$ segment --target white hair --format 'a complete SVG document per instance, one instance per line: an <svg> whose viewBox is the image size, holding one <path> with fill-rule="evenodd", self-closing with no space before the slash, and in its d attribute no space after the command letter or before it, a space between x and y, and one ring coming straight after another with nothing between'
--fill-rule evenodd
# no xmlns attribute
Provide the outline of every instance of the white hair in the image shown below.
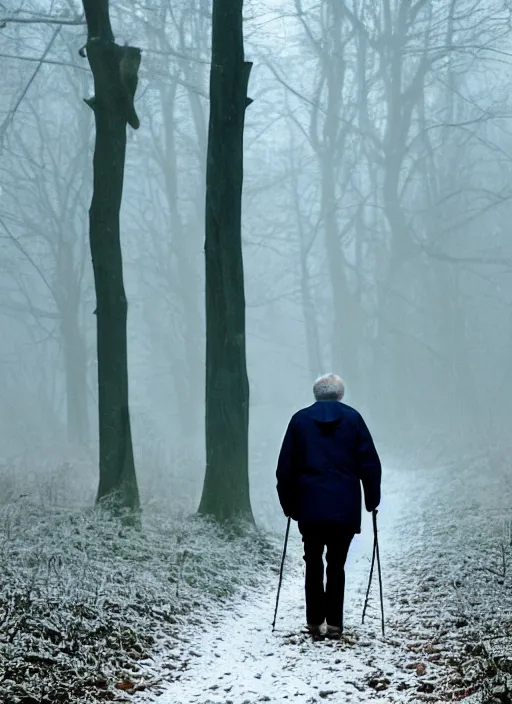
<svg viewBox="0 0 512 704"><path fill-rule="evenodd" d="M315 382L313 387L313 391L316 401L326 401L330 400L335 401L341 401L345 392L345 385L342 379L338 375L331 373L320 376Z"/></svg>

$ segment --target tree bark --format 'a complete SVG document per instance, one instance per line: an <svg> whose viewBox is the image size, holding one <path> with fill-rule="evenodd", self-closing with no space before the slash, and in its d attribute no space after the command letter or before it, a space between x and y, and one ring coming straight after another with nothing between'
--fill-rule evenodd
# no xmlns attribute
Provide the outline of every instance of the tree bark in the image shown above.
<svg viewBox="0 0 512 704"><path fill-rule="evenodd" d="M95 97L85 102L95 111L96 135L93 165L93 195L90 210L90 240L97 304L97 334L100 472L97 502L107 503L115 510L129 510L138 514L140 506L133 454L129 408L127 345L127 303L124 286L119 217L122 196L126 147L126 123L138 128L138 121L133 105L141 50L131 47L120 47L115 43L110 23L108 0L83 0L88 29L86 49L94 79Z"/></svg>
<svg viewBox="0 0 512 704"><path fill-rule="evenodd" d="M206 474L199 512L223 521L241 518L253 520L249 494L248 456L249 388L246 365L244 278L241 235L241 211L243 172L243 141L245 110L248 105L247 90L251 64L244 61L242 9L244 0L213 0L212 61L210 83L210 112L207 165L205 265L206 269Z"/></svg>
<svg viewBox="0 0 512 704"><path fill-rule="evenodd" d="M73 444L83 447L87 447L89 443L89 422L87 376L87 354L86 343L75 311L75 315L62 319L61 330L65 366L67 423L68 441Z"/></svg>

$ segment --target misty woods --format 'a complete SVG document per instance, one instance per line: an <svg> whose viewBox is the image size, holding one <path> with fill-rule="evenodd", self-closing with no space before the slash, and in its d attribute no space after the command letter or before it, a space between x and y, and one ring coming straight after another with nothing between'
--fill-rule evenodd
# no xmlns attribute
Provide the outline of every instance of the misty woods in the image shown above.
<svg viewBox="0 0 512 704"><path fill-rule="evenodd" d="M4 463L22 462L31 472L54 477L89 503L97 492L97 462L102 468L99 497L121 489L126 504L161 502L176 510L250 515L249 482L256 520L268 522L278 509L272 478L282 430L291 412L309 400L310 380L330 368L347 379L347 399L369 417L379 445L389 454L421 452L425 460L507 443L512 380L508 349L512 332L509 291L511 187L508 89L509 11L501 2L460 0L370 3L297 0L254 2L190 1L138 3L70 2L48 16L46 6L34 0L29 7L5 9L0 37L4 87L0 118L1 159L0 225L2 254L1 325L3 330L0 426Z"/></svg>
<svg viewBox="0 0 512 704"><path fill-rule="evenodd" d="M512 238L512 157L510 81L512 3L504 0L5 0L0 3L0 268L0 698L5 704L118 700L125 692L149 702L271 701L374 700L403 702L461 700L476 693L484 704L512 703L510 648L512 636L512 543L509 418L512 412ZM308 588L305 613L302 542L282 513L302 523ZM359 527L360 479L364 482L366 509ZM326 635L339 641L309 646L307 638ZM276 463L285 436L279 466L281 509L276 491ZM329 567L324 599L323 547ZM346 591L343 572L349 546Z"/></svg>

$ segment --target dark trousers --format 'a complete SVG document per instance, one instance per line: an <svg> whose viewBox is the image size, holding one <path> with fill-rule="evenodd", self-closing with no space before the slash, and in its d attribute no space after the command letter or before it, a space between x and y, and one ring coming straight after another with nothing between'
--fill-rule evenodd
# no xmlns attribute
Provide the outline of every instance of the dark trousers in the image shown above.
<svg viewBox="0 0 512 704"><path fill-rule="evenodd" d="M304 559L306 566L305 587L307 624L320 625L326 620L327 624L343 628L343 612L345 581L345 575L344 568L350 544L354 535L344 524L333 522L299 522L299 529L302 535L304 546ZM324 548L327 548L326 557L326 583L324 588L324 565L323 558Z"/></svg>

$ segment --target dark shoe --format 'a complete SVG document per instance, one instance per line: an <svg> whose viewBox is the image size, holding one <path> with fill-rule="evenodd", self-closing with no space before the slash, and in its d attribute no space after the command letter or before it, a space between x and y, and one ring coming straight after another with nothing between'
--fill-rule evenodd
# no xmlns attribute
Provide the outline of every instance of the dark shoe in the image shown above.
<svg viewBox="0 0 512 704"><path fill-rule="evenodd" d="M320 637L322 634L321 629L321 625L307 623L307 629L309 634L314 637Z"/></svg>
<svg viewBox="0 0 512 704"><path fill-rule="evenodd" d="M340 640L342 635L342 631L341 627L335 626L327 625L326 632L326 637L333 640Z"/></svg>

